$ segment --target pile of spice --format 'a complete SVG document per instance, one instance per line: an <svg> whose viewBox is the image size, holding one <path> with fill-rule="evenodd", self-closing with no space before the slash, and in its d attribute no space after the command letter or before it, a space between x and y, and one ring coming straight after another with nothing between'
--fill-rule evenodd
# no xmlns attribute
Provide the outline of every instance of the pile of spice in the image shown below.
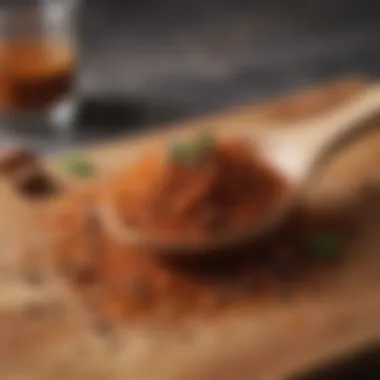
<svg viewBox="0 0 380 380"><path fill-rule="evenodd" d="M239 252L225 252L220 255L200 258L188 257L169 257L161 258L156 255L132 246L124 246L106 233L93 210L94 197L84 195L69 196L61 205L57 229L61 233L56 252L57 268L81 296L94 315L103 321L120 322L124 321L133 322L153 321L168 322L179 321L189 316L211 316L232 308L249 306L261 299L291 294L294 285L307 279L319 264L335 262L342 254L342 222L322 217L317 217L306 210L298 210L284 225L281 230L259 242L239 248Z"/></svg>
<svg viewBox="0 0 380 380"><path fill-rule="evenodd" d="M102 325L115 322L134 321L174 322L190 316L214 315L239 306L245 307L264 299L291 294L294 285L308 278L319 264L335 262L342 254L342 234L345 224L340 220L318 216L305 209L296 211L279 230L259 241L213 256L193 257L163 257L135 246L127 246L106 232L95 210L100 196L121 200L120 208L125 216L150 216L141 212L144 201L149 200L146 211L159 206L170 211L168 215L157 209L153 219L144 223L167 222L167 229L176 232L175 221L186 221L204 232L213 227L213 220L220 219L225 222L233 213L239 220L244 215L258 215L254 204L250 207L250 192L264 201L266 195L269 203L283 189L283 183L249 154L239 142L216 143L212 137L203 135L192 141L173 146L166 159L159 161L155 155L144 156L138 164L110 180L106 187L87 187L61 195L54 211L54 223L48 223L56 237L54 260L57 269L80 296ZM66 161L66 169L73 175L82 178L96 175L95 167L86 158L75 156ZM22 151L5 155L1 166L3 174L19 170L28 162L35 162L28 152ZM145 189L158 191L155 198L146 197ZM222 214L212 215L221 204ZM199 213L202 208L210 213L206 216ZM257 176L246 176L247 172Z"/></svg>
<svg viewBox="0 0 380 380"><path fill-rule="evenodd" d="M116 178L109 190L109 201L123 223L129 226L143 231L151 235L162 236L200 237L243 227L260 219L281 201L287 187L283 178L261 158L247 142L238 140L217 140L211 135L204 133L191 139L174 144L167 154L158 157L144 156L135 166L124 171Z"/></svg>

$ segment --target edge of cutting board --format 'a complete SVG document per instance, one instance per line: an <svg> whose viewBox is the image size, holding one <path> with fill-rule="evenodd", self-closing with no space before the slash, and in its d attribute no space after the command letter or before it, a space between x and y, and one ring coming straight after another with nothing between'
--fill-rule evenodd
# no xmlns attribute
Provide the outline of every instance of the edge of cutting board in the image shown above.
<svg viewBox="0 0 380 380"><path fill-rule="evenodd" d="M36 335L22 317L18 308L0 306L0 352L0 373L3 380L11 379L17 369L27 379L49 380L122 379L127 374L129 380L211 380L233 380L237 379L279 380L372 343L380 340L380 300L377 294L380 284L380 259L376 253L369 249L362 255L350 255L344 267L332 275L326 273L326 281L331 283L331 289L304 295L299 299L270 306L263 311L259 308L250 314L225 320L223 325L201 327L193 341L186 343L173 336L166 346L149 355L141 348L140 341L129 341L127 350L113 357L107 356L88 327L88 321L83 313L78 311L77 301L70 296L68 315L64 323L56 318L46 319L41 331ZM371 81L353 77L317 87L283 98L235 108L219 114L186 121L178 127L184 131L190 131L200 125L209 124L221 129L236 128L248 125L252 128L271 124L290 123L300 117L306 117L342 102L350 96L369 86ZM10 292L13 286L18 286L17 279L19 269L15 259L21 248L26 225L19 223L26 208L8 189L0 187L2 198L2 213L0 217L0 242L4 253L0 262L0 285L5 292ZM99 167L99 177L105 176L117 169L131 150L140 150L146 143L146 137L150 135L153 144L161 144L173 129L165 129L149 134L83 150ZM72 352L79 339L89 350L88 356L65 357L62 352ZM63 356L67 363L64 370L58 366ZM41 342L42 331L49 330L45 342ZM3 337L10 333L12 339L7 341ZM57 288L57 294L62 294L62 285ZM20 305L30 296L25 295L26 299L20 299ZM10 262L3 262L6 257L11 258ZM47 166L55 167L50 161Z"/></svg>

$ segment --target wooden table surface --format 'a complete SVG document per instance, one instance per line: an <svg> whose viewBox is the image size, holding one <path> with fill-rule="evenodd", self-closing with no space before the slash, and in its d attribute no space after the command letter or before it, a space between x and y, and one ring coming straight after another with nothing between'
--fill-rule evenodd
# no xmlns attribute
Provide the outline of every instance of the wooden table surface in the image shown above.
<svg viewBox="0 0 380 380"><path fill-rule="evenodd" d="M31 205L12 192L5 183L0 183L0 290L0 377L5 380L18 379L68 379L77 380L93 379L164 380L241 379L276 380L285 378L325 361L380 340L380 300L378 294L380 287L380 261L375 204L366 212L362 232L352 239L347 256L339 266L325 272L316 288L302 289L289 299L270 302L220 318L211 324L199 323L193 327L191 342L182 341L180 330L161 331L157 334L126 327L119 332L119 349L115 353L94 333L89 316L80 301L68 289L58 274L48 271L46 280L41 286L31 287L23 281L21 258L32 240L37 244L35 227L42 205ZM167 128L148 136L141 136L87 149L86 153L97 165L100 181L142 150L160 145L178 135L179 131L190 131L206 125L223 133L248 133L257 128L291 123L332 109L369 86L371 82L360 78L346 78L284 98L257 104L243 106ZM380 161L380 131L375 128L351 147L340 154L328 165L308 195L309 201L319 208L352 205L363 184L380 180L380 172L376 164ZM58 166L50 156L47 165L57 171ZM62 173L56 173L60 175L74 185L74 181ZM36 254L36 260L46 260L45 256ZM42 245L40 251L46 253L46 248ZM40 318L32 318L35 312ZM46 308L36 306L51 305Z"/></svg>

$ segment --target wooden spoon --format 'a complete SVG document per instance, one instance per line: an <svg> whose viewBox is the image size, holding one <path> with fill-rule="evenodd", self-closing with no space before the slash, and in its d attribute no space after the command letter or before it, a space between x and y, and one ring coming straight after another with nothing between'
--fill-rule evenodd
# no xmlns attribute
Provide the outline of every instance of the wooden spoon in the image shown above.
<svg viewBox="0 0 380 380"><path fill-rule="evenodd" d="M138 244L160 254L204 254L210 252L215 252L238 245L243 242L257 238L261 236L277 226L301 198L305 187L322 161L326 160L330 155L346 145L371 125L370 120L380 113L380 86L374 86L364 93L333 112L317 118L301 122L288 128L283 127L254 133L248 137L252 143L252 149L259 150L264 159L282 175L290 184L290 190L284 193L283 197L276 202L274 207L261 218L243 228L211 234L205 238L198 239L181 236L167 238L149 235L137 229L126 225L118 219L117 214L109 204L101 204L99 208L101 218L108 229L121 241L126 244Z"/></svg>

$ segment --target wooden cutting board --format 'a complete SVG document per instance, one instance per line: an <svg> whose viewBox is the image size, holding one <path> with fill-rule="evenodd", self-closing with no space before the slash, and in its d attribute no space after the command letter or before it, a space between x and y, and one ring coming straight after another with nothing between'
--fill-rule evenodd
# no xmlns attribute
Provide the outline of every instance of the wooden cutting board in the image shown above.
<svg viewBox="0 0 380 380"><path fill-rule="evenodd" d="M346 258L340 266L325 274L317 289L297 291L297 296L259 305L243 312L236 312L208 323L201 323L191 327L191 339L186 339L187 330L135 329L126 325L117 335L116 348L103 340L94 330L90 318L79 300L70 292L61 278L50 271L42 284L31 286L25 282L21 258L36 233L35 226L41 204L31 204L14 194L5 183L0 183L0 379L5 380L18 379L127 380L200 380L204 379L233 380L277 380L287 378L326 361L380 340L380 256L377 252L380 240L376 231L376 218L367 217L368 225L353 241ZM371 82L362 78L346 78L339 81L303 91L294 95L228 110L219 114L196 119L146 135L86 149L84 153L97 164L98 180L105 178L142 150L161 145L181 133L201 127L215 128L221 133L249 133L256 128L285 125L332 109L369 86ZM374 183L380 177L380 128L373 130L331 162L316 183L309 195L309 201L320 207L330 207L334 204L350 205L364 182ZM54 157L49 157L47 165L74 187L80 184L59 171ZM35 260L43 260L37 249ZM369 213L376 214L374 204ZM41 244L40 251L46 253L45 247Z"/></svg>

